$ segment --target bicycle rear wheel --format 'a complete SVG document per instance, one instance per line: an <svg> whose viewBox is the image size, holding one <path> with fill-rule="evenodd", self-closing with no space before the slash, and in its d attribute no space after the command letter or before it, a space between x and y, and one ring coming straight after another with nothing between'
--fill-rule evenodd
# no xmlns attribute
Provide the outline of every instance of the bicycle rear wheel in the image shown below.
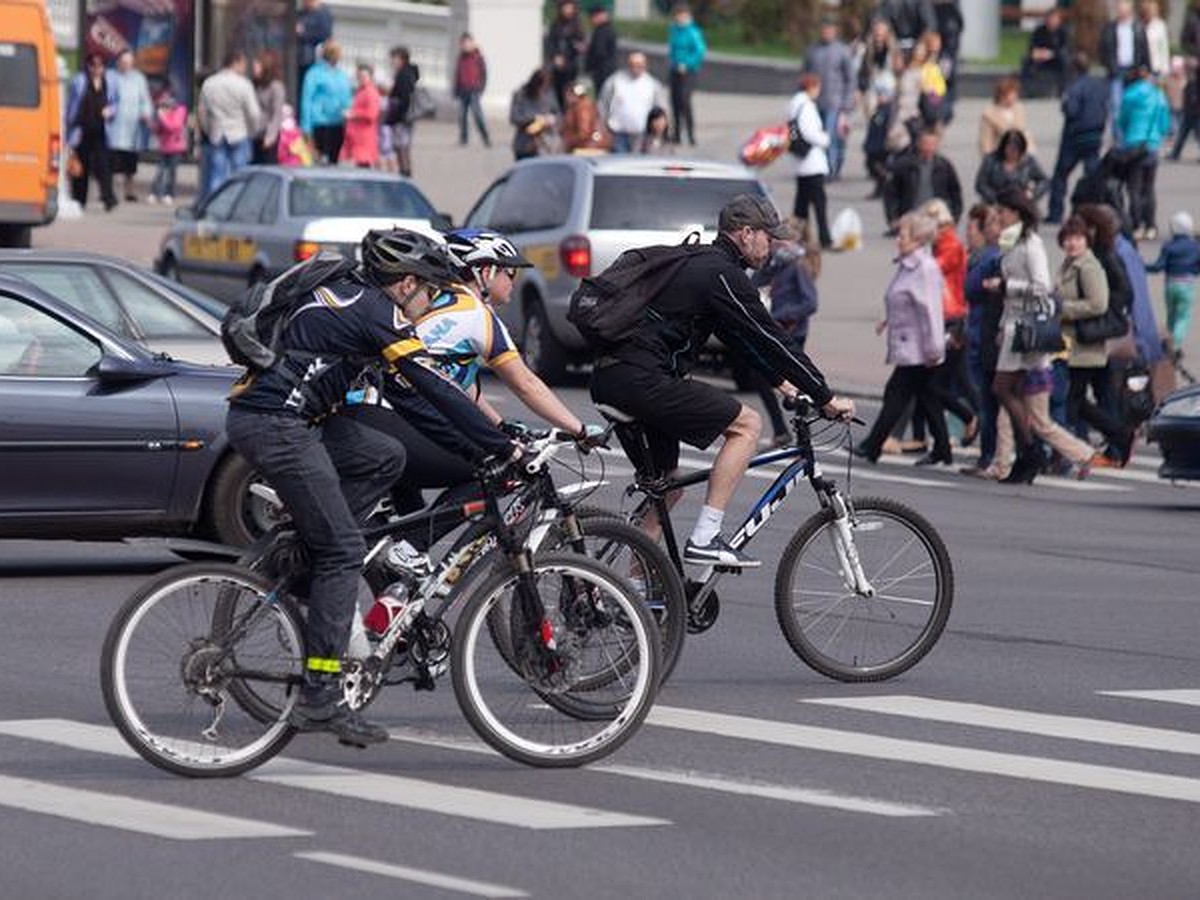
<svg viewBox="0 0 1200 900"><path fill-rule="evenodd" d="M821 510L803 523L785 550L776 575L775 596L777 619L790 645L806 664L829 677L848 682L880 681L894 677L918 663L936 643L945 626L951 608L954 588L952 565L943 541L928 521L903 504L884 498L864 498L854 501L851 531L863 571L874 590L874 596L863 596L847 585L835 542L840 541L831 509Z"/></svg>
<svg viewBox="0 0 1200 900"><path fill-rule="evenodd" d="M458 620L453 645L452 679L458 701L472 727L490 745L508 757L537 767L567 767L587 764L610 754L636 731L651 707L659 680L660 640L652 618L630 586L601 564L579 554L555 554L537 557L531 579L545 616L541 623L527 620L518 573L500 566L471 594ZM549 650L545 638L553 636L553 650ZM579 715L580 707L592 714Z"/></svg>
<svg viewBox="0 0 1200 900"><path fill-rule="evenodd" d="M145 759L168 772L194 777L233 776L254 768L281 751L295 733L287 722L303 674L304 644L300 619L288 601L274 595L269 581L239 566L221 563L198 563L176 567L141 587L119 610L108 631L103 645L100 676L106 709L125 740Z"/></svg>

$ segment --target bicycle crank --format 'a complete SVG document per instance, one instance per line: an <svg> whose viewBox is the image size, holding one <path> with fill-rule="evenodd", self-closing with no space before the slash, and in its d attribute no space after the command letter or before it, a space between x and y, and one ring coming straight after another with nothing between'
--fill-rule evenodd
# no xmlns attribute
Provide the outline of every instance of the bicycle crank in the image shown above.
<svg viewBox="0 0 1200 900"><path fill-rule="evenodd" d="M691 634L703 633L712 627L718 619L720 611L720 599L715 589L700 595L703 584L697 582L687 582L688 601L687 632Z"/></svg>

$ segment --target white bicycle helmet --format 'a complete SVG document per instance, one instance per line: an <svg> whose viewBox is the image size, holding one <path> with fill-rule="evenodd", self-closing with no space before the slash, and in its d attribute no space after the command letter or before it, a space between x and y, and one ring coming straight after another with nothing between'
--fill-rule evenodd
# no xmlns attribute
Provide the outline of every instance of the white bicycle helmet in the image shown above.
<svg viewBox="0 0 1200 900"><path fill-rule="evenodd" d="M532 267L532 263L519 252L507 237L493 230L480 228L464 228L447 232L445 237L450 255L462 270L471 270L493 265L503 268L525 268Z"/></svg>

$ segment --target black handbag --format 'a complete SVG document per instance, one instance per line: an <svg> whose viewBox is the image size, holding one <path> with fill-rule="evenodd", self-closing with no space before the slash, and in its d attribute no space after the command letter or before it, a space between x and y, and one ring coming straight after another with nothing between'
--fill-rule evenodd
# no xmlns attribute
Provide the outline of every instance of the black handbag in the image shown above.
<svg viewBox="0 0 1200 900"><path fill-rule="evenodd" d="M788 123L788 134L789 142L788 149L791 154L799 158L805 158L814 146L801 134L797 118Z"/></svg>
<svg viewBox="0 0 1200 900"><path fill-rule="evenodd" d="M1120 337L1125 334L1129 326L1127 318L1123 311L1110 304L1105 313L1099 316L1076 320L1074 324L1076 339L1082 344L1098 344L1110 339Z"/></svg>
<svg viewBox="0 0 1200 900"><path fill-rule="evenodd" d="M1056 353L1064 350L1060 313L1058 303L1051 297L1041 304L1036 312L1029 313L1016 320L1012 344L1012 350L1017 353Z"/></svg>

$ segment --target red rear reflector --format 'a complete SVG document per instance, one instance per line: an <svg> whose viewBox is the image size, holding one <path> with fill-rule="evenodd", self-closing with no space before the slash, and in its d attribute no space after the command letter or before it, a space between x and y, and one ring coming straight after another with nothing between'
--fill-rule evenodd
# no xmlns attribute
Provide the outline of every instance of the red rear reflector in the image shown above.
<svg viewBox="0 0 1200 900"><path fill-rule="evenodd" d="M56 173L59 171L61 162L60 158L61 154L61 137L57 134L51 134L49 142L48 168L51 173Z"/></svg>
<svg viewBox="0 0 1200 900"><path fill-rule="evenodd" d="M582 236L576 235L566 238L560 245L560 256L564 267L570 276L580 278L587 277L591 272L591 249L589 240Z"/></svg>
<svg viewBox="0 0 1200 900"><path fill-rule="evenodd" d="M472 517L481 514L485 511L486 505L484 501L474 501L463 504L462 509L464 517Z"/></svg>

